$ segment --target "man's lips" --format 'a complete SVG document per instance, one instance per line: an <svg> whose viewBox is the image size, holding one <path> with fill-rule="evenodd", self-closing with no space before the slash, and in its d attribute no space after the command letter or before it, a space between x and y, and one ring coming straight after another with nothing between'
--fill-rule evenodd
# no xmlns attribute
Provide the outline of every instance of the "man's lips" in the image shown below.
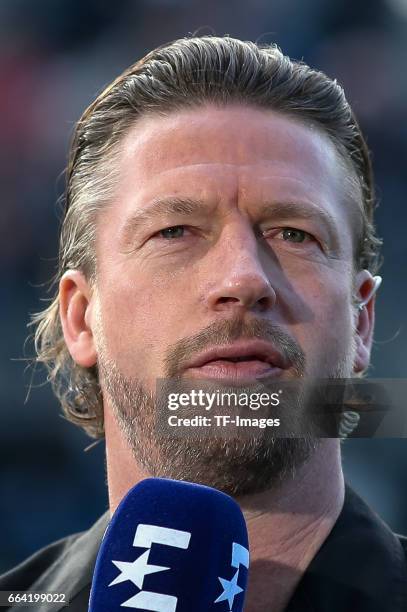
<svg viewBox="0 0 407 612"><path fill-rule="evenodd" d="M268 342L259 340L243 341L221 347L213 347L202 353L188 364L186 369L198 376L220 378L250 378L266 376L277 376L290 365L280 352Z"/></svg>
<svg viewBox="0 0 407 612"><path fill-rule="evenodd" d="M264 361L254 360L235 363L225 360L215 360L207 363L197 368L190 368L189 371L198 377L206 378L231 379L247 379L277 376L281 374L283 370L280 368L272 366Z"/></svg>

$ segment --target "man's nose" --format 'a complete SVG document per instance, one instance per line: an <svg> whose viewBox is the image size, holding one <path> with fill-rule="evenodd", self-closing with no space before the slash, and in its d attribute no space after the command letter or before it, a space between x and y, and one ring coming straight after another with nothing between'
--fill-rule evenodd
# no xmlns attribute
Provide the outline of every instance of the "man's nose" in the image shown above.
<svg viewBox="0 0 407 612"><path fill-rule="evenodd" d="M259 240L252 229L250 231L240 232L240 237L228 235L219 247L213 270L209 278L216 279L212 282L206 295L210 308L218 311L234 308L264 312L274 307L276 300L276 293L270 278L270 270L275 267L272 262L273 255L265 253L259 244Z"/></svg>

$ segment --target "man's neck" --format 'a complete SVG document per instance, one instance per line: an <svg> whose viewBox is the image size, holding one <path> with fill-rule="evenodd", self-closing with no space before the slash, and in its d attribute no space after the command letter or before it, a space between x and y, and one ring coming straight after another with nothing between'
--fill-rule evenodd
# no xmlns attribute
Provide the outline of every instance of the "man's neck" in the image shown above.
<svg viewBox="0 0 407 612"><path fill-rule="evenodd" d="M246 597L245 612L282 612L286 607L307 567L332 529L342 509L344 498L344 484L341 466L339 442L333 439L324 439L314 455L297 473L295 478L278 489L236 499L244 512L249 534L250 560L249 585Z"/></svg>

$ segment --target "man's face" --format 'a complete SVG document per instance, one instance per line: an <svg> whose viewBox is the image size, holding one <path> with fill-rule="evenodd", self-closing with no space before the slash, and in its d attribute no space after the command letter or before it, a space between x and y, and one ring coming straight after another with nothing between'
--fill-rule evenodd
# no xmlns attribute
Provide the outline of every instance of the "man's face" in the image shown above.
<svg viewBox="0 0 407 612"><path fill-rule="evenodd" d="M96 343L105 408L110 402L135 452L140 448L142 437L150 436L149 455L157 468L155 474L195 479L203 470L181 472L187 461L185 454L177 468L164 470L172 461L169 450L157 449L146 425L157 379L171 376L203 378L208 375L222 376L222 369L197 370L187 367L203 350L244 339L264 338L283 355L284 367L270 371L260 364L257 371L287 379L300 376L323 377L352 376L354 353L354 329L352 299L352 254L356 204L346 196L344 169L330 140L318 130L275 112L233 105L223 109L209 106L178 112L166 117L142 117L125 138L119 160L121 174L115 200L99 215L97 233ZM299 446L296 463L303 461L315 447L291 440ZM187 202L189 211L170 212L171 202ZM297 451L281 446L275 453L295 455ZM218 467L226 469L223 444ZM270 448L262 459L263 464L273 460ZM201 448L200 466L210 463ZM257 447L248 458L248 463L260 455ZM244 461L244 453L236 448L236 460ZM222 487L208 477L207 484ZM149 463L145 453L139 460Z"/></svg>

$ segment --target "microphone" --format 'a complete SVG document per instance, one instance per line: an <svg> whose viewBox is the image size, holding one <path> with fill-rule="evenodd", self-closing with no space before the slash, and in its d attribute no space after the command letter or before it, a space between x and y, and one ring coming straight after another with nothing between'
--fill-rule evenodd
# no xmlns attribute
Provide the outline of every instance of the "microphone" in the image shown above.
<svg viewBox="0 0 407 612"><path fill-rule="evenodd" d="M89 602L89 612L123 612L125 608L154 612L242 612L248 575L249 559L247 528L240 507L231 497L213 488L188 482L149 477L132 488L117 507L105 532L96 561Z"/></svg>

